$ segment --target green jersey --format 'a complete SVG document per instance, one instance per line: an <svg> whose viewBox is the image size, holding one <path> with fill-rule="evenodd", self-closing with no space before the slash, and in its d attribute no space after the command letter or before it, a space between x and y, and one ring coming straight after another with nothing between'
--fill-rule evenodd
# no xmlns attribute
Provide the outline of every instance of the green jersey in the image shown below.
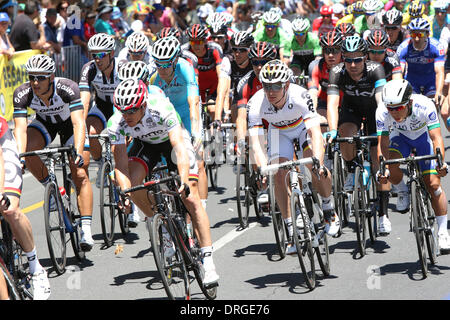
<svg viewBox="0 0 450 320"><path fill-rule="evenodd" d="M302 46L298 43L295 37L292 39L291 44L291 49L293 53L293 55L307 56L311 55L313 56L317 56L322 54L322 49L320 45L320 41L317 35L313 34L312 32L308 32L306 36L306 40Z"/></svg>
<svg viewBox="0 0 450 320"><path fill-rule="evenodd" d="M257 42L262 42L262 41L271 43L275 45L278 49L283 48L285 57L289 57L290 55L292 37L290 36L280 28L278 26L275 36L272 38L270 38L266 35L265 28L257 29L253 34L254 40Z"/></svg>

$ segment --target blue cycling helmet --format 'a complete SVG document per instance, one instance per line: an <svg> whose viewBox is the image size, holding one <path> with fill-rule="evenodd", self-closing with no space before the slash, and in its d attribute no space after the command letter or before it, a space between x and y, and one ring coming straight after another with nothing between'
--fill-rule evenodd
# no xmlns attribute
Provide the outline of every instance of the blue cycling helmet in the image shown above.
<svg viewBox="0 0 450 320"><path fill-rule="evenodd" d="M365 40L358 35L354 35L352 36L346 37L342 44L342 52L360 52L367 53L367 44Z"/></svg>
<svg viewBox="0 0 450 320"><path fill-rule="evenodd" d="M408 25L408 30L413 31L425 31L430 32L431 28L430 24L426 19L420 18L415 18L417 19L413 19Z"/></svg>

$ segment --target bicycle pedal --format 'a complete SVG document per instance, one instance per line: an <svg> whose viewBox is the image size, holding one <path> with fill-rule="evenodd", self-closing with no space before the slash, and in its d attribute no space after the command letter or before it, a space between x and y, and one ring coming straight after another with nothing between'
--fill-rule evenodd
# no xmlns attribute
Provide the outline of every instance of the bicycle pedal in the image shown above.
<svg viewBox="0 0 450 320"><path fill-rule="evenodd" d="M217 282L213 282L215 283L208 284L204 284L204 288L208 290L219 286L219 283Z"/></svg>

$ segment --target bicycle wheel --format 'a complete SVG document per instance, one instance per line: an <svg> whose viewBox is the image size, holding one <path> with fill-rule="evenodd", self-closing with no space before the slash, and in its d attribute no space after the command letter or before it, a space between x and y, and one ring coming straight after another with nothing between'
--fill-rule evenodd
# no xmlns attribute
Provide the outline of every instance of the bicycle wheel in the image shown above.
<svg viewBox="0 0 450 320"><path fill-rule="evenodd" d="M120 229L123 237L126 237L129 232L130 232L130 228L129 228L127 219L128 215L123 212L122 210L117 207L117 212L119 223ZM115 186L113 186L114 190L115 198L118 199L119 197L118 192Z"/></svg>
<svg viewBox="0 0 450 320"><path fill-rule="evenodd" d="M100 193L100 212L102 232L104 240L106 246L109 247L113 244L114 233L115 223L115 219L116 205L114 193L113 184L110 174L111 170L112 170L110 162L104 162L101 169Z"/></svg>
<svg viewBox="0 0 450 320"><path fill-rule="evenodd" d="M311 226L309 218L305 208L302 208L299 197L300 197L299 193L293 192L290 198L290 203L291 209L294 234L293 237L295 245L297 249L297 254L300 264L307 286L312 290L315 288L316 281L315 280L315 273L314 252L311 243L311 232L310 228ZM303 222L303 227L299 228L297 225L297 217L301 214Z"/></svg>
<svg viewBox="0 0 450 320"><path fill-rule="evenodd" d="M261 207L258 203L257 201L258 187L258 177L256 172L254 171L252 166L249 166L250 176L250 182L249 180L250 186L250 194L252 202L254 206L255 216L256 214L257 219L261 219L264 216L263 211Z"/></svg>
<svg viewBox="0 0 450 320"><path fill-rule="evenodd" d="M207 166L208 168L208 174L211 186L211 187L213 190L217 190L217 185L218 171L219 165L216 163L214 163Z"/></svg>
<svg viewBox="0 0 450 320"><path fill-rule="evenodd" d="M345 202L346 198L343 191L344 182L343 181L343 168L341 164L341 159L338 151L334 151L333 167L334 169L332 173L332 178L333 194L336 213L341 221L339 229L338 236L342 235L342 230L344 226L348 224L348 218L346 213L347 209L347 206Z"/></svg>
<svg viewBox="0 0 450 320"><path fill-rule="evenodd" d="M79 211L78 204L78 199L76 187L74 182L69 177L67 180L67 186L66 191L69 195L70 202L69 203L69 210L70 214L68 214L73 230L70 234L71 243L76 259L81 262L85 259L85 252L81 248L80 242L81 240L81 215Z"/></svg>
<svg viewBox="0 0 450 320"><path fill-rule="evenodd" d="M10 300L22 300L22 298L16 285L15 281L9 272L6 266L4 264L0 257L0 271L3 276L8 292L8 296Z"/></svg>
<svg viewBox="0 0 450 320"><path fill-rule="evenodd" d="M377 209L376 209L378 197L377 199L377 193L375 177L372 174L369 179L368 194L369 204L369 211L367 215L367 227L369 232L369 236L372 244L376 241L377 237Z"/></svg>
<svg viewBox="0 0 450 320"><path fill-rule="evenodd" d="M356 229L357 237L358 249L362 258L366 253L366 241L367 237L366 232L366 212L368 205L368 201L367 196L366 187L364 186L363 173L360 167L358 166L355 171L355 184L353 196L353 201L355 216Z"/></svg>
<svg viewBox="0 0 450 320"><path fill-rule="evenodd" d="M181 249L178 245L176 239L171 235L172 242L174 246L175 253L171 256L166 256L167 249L165 250L163 235L163 226L169 233L169 227L167 224L167 220L160 214L156 214L153 218L152 224L151 241L155 262L161 277L166 292L170 300L185 300L190 298L189 281L188 273L185 264L182 254Z"/></svg>
<svg viewBox="0 0 450 320"><path fill-rule="evenodd" d="M421 206L423 202L422 200L421 187L416 181L412 181L411 186L411 195L412 207L411 209L413 228L412 228L415 235L419 258L419 262L421 267L423 277L426 278L428 271L426 256L425 243L425 233L423 227L422 208Z"/></svg>
<svg viewBox="0 0 450 320"><path fill-rule="evenodd" d="M242 229L248 228L248 219L250 210L251 202L251 197L249 187L250 189L249 182L249 174L248 170L244 170L241 174L241 166L242 165L238 164L236 178L236 194L238 214L239 222Z"/></svg>
<svg viewBox="0 0 450 320"><path fill-rule="evenodd" d="M46 235L48 248L51 260L57 274L59 275L65 272L66 260L66 233L63 215L63 210L64 210L59 190L55 182L51 182L46 185L44 196L44 214ZM54 208L51 208L51 203L53 203Z"/></svg>
<svg viewBox="0 0 450 320"><path fill-rule="evenodd" d="M427 192L426 197L426 205L423 207L426 208L426 214L427 220L423 222L426 227L425 232L426 243L428 251L428 256L432 265L435 265L437 262L437 253L438 249L437 236L437 227L435 215L434 211L431 205L431 199Z"/></svg>
<svg viewBox="0 0 450 320"><path fill-rule="evenodd" d="M274 187L275 187L273 183L269 183L269 210L272 218L272 222L274 229L276 244L281 259L285 258L286 252L286 233L284 221L282 217L275 199L274 191ZM269 176L269 180L273 180L273 176Z"/></svg>
<svg viewBox="0 0 450 320"><path fill-rule="evenodd" d="M203 283L204 276L205 272L202 264L201 257L201 253L198 241L194 231L193 236L194 245L191 249L190 252L192 256L193 262L192 268L194 272L195 277L200 288L202 292L208 300L213 300L217 298L217 286L210 287L206 288Z"/></svg>

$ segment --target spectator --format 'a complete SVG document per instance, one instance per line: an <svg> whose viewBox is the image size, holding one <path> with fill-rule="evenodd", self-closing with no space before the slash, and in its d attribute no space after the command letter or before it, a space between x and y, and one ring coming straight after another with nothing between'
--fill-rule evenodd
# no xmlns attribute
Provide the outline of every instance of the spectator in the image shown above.
<svg viewBox="0 0 450 320"><path fill-rule="evenodd" d="M8 14L10 21L11 22L14 22L14 6L18 4L10 0L2 0L4 1L0 1L0 12L4 12ZM10 33L11 29L11 23L8 26L7 31L8 35Z"/></svg>
<svg viewBox="0 0 450 320"><path fill-rule="evenodd" d="M64 0L58 4L56 8L57 11L59 15L58 18L56 25L58 26L58 40L59 42L63 42L64 38L64 29L65 31L68 16L68 12L69 2L65 0Z"/></svg>
<svg viewBox="0 0 450 320"><path fill-rule="evenodd" d="M186 30L187 29L189 25L187 21L188 9L186 5L185 4L181 4L176 11L176 15L175 16L177 23L178 28L182 30Z"/></svg>
<svg viewBox="0 0 450 320"><path fill-rule="evenodd" d="M162 16L161 16L160 20L163 25L163 27L172 27L176 25L175 15L174 11L178 5L178 1L164 1L160 4L154 4L155 9L156 11L156 7L159 7L163 12Z"/></svg>
<svg viewBox="0 0 450 320"><path fill-rule="evenodd" d="M45 14L46 21L44 24L44 28L46 41L50 44L54 52L59 53L61 52L61 44L57 39L57 27L55 26L57 19L57 13L56 9L52 8L48 8L46 11L46 16Z"/></svg>
<svg viewBox="0 0 450 320"><path fill-rule="evenodd" d="M7 34L7 31L10 21L8 14L5 12L0 12L0 54L6 54L9 60L15 52L14 48L11 43Z"/></svg>
<svg viewBox="0 0 450 320"><path fill-rule="evenodd" d="M24 14L22 15L18 15L12 27L10 37L11 42L15 50L18 51L33 49L38 50L47 50L52 46L46 42L45 34L43 25L40 24L39 28L33 23L33 19L38 17L39 13L37 8L37 4L33 1L28 1L26 4Z"/></svg>
<svg viewBox="0 0 450 320"><path fill-rule="evenodd" d="M91 37L95 34L96 34L94 26L96 15L94 12L89 12L86 17L86 20L84 24L84 37L87 42L88 42Z"/></svg>
<svg viewBox="0 0 450 320"><path fill-rule="evenodd" d="M160 4L157 3L153 5L153 9L147 16L145 21L144 22L145 27L147 27L154 35L158 33L164 26L162 22L161 21L165 8L165 7Z"/></svg>
<svg viewBox="0 0 450 320"><path fill-rule="evenodd" d="M87 58L88 54L87 41L84 36L85 31L84 28L84 24L85 20L86 10L82 9L79 13L80 13L80 17L77 16L78 12L76 11L71 12L71 16L67 20L68 22L64 30L64 36L63 45L64 47L69 46L77 45L81 47L82 53L82 62L86 64L88 60Z"/></svg>
<svg viewBox="0 0 450 320"><path fill-rule="evenodd" d="M116 5L119 9L122 15L121 16L120 20L125 33L125 34L130 31L130 22L127 11L127 4L125 0L119 0Z"/></svg>
<svg viewBox="0 0 450 320"><path fill-rule="evenodd" d="M94 26L95 28L96 33L106 33L113 36L117 35L113 28L109 22L113 11L113 7L109 4L105 4L105 5L98 8L98 18Z"/></svg>
<svg viewBox="0 0 450 320"><path fill-rule="evenodd" d="M25 6L25 4L24 3L20 3L18 6L18 15L20 14L24 14Z"/></svg>
<svg viewBox="0 0 450 320"><path fill-rule="evenodd" d="M186 18L186 22L187 20L189 26L195 24L199 24L201 23L197 12L197 1L195 0L189 0L187 1L188 13Z"/></svg>
<svg viewBox="0 0 450 320"><path fill-rule="evenodd" d="M42 21L46 21L46 14L48 7L49 9L51 4L50 0L40 0L40 20Z"/></svg>

